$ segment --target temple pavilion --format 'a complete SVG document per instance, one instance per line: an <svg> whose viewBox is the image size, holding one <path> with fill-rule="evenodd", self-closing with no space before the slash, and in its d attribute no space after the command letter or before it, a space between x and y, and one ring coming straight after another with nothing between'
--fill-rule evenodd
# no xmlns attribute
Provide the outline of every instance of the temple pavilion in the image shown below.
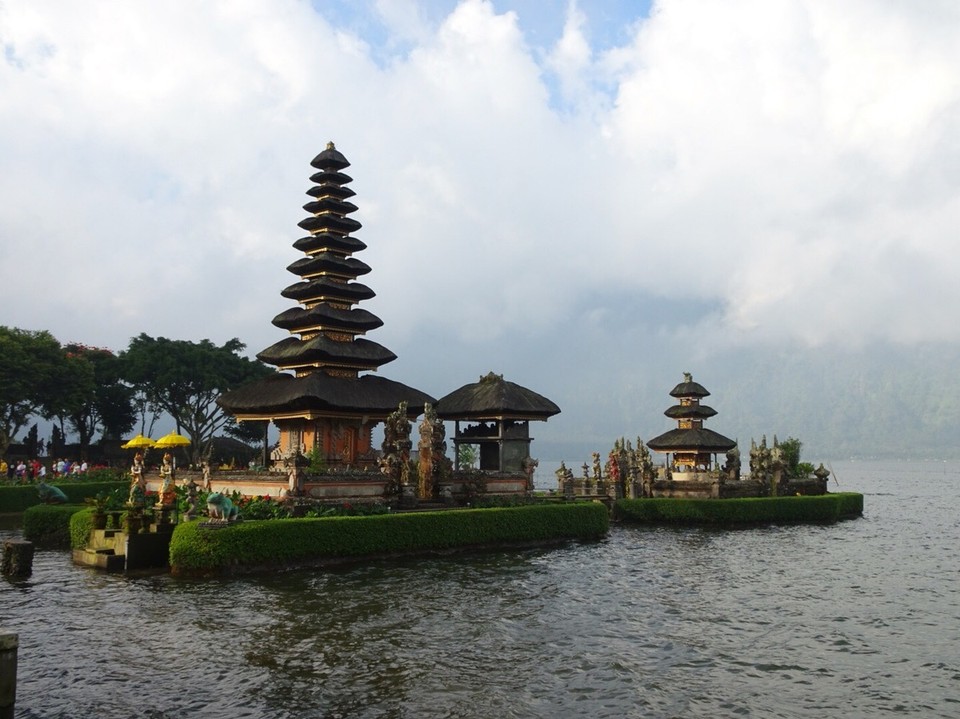
<svg viewBox="0 0 960 719"><path fill-rule="evenodd" d="M678 427L647 441L649 449L668 455L667 466L680 472L696 472L709 470L716 453L724 453L736 447L736 442L712 430L702 427L705 420L717 414L716 410L701 403L701 399L711 395L702 385L694 381L690 373L684 373L684 381L676 385L669 394L679 401L664 412L667 417L677 420Z"/></svg>
<svg viewBox="0 0 960 719"><path fill-rule="evenodd" d="M390 350L363 336L384 324L380 319L357 304L376 295L369 287L355 280L372 269L353 255L367 246L353 235L362 225L348 216L359 208L348 200L356 194L347 186L353 179L341 171L351 165L332 142L310 164L318 171L309 178L314 184L307 192L313 199L302 207L311 215L298 224L309 233L292 245L304 254L286 268L300 279L283 290L280 295L299 304L275 316L272 324L292 335L259 352L258 359L279 369L277 374L221 395L218 403L240 421L272 420L280 429L280 451L285 457L320 449L329 466L374 467L377 457L372 444L372 429L405 401L413 419L426 404L436 402L430 395L401 383L368 373L397 358Z"/></svg>
<svg viewBox="0 0 960 719"><path fill-rule="evenodd" d="M459 449L462 444L476 445L479 449L480 470L508 474L528 471L523 462L530 456L529 421L546 419L562 411L552 401L522 386L505 380L503 376L490 372L477 382L463 386L440 399L435 408L438 418L455 422L454 442L455 456L459 461Z"/></svg>

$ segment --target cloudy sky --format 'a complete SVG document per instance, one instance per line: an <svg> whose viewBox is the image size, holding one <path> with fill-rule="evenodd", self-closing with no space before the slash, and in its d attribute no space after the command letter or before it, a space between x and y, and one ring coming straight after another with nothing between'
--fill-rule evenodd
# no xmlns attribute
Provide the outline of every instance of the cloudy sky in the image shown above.
<svg viewBox="0 0 960 719"><path fill-rule="evenodd" d="M252 355L285 336L269 320L291 305L278 292L289 284L313 157L332 139L350 161L369 283L379 296L364 305L387 323L369 336L400 355L380 372L440 396L492 369L547 395L570 415L591 402L626 403L622 378L656 350L670 374L644 378L665 401L653 415L660 430L667 391L688 370L709 376L695 361L706 347L724 351L960 342L960 5L947 0L815 2L760 0L630 2L626 0L240 0L197 2L6 0L0 4L0 325L50 330L58 339L122 349L140 332L180 339L243 340Z"/></svg>

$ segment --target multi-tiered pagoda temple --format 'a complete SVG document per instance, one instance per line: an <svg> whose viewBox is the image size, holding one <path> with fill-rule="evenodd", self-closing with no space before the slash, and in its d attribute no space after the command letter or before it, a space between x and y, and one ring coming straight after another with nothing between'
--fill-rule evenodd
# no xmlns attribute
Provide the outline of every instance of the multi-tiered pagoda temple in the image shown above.
<svg viewBox="0 0 960 719"><path fill-rule="evenodd" d="M351 163L330 143L311 163L318 171L309 178L315 185L306 192L314 199L303 207L311 215L298 225L310 233L293 244L305 254L286 269L301 279L280 292L283 296L300 304L274 317L273 324L292 335L258 353L259 359L278 368L278 374L222 395L218 402L239 420L271 420L280 428L280 450L285 456L320 449L329 465L373 466L377 459L372 443L372 429L405 401L413 418L434 398L425 393L395 381L367 373L397 358L390 350L362 336L384 324L376 315L356 305L375 296L375 292L355 279L370 272L370 266L352 256L367 246L353 235L362 225L348 216L359 208L348 200L356 194L347 186L353 179L342 171Z"/></svg>
<svg viewBox="0 0 960 719"><path fill-rule="evenodd" d="M724 453L736 447L736 442L712 430L703 427L703 421L717 414L716 410L706 405L701 404L700 400L710 394L702 385L694 381L690 373L684 373L684 381L675 386L669 394L680 402L663 412L667 417L678 420L678 427L648 441L647 446L651 449L663 453L672 453L673 459L671 467L682 472L687 471L696 472L710 469L712 457L718 453Z"/></svg>

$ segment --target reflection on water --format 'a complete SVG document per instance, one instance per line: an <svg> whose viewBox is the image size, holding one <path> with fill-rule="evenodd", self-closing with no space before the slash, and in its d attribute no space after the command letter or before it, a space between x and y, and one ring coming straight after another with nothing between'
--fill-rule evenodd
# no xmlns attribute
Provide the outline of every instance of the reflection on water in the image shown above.
<svg viewBox="0 0 960 719"><path fill-rule="evenodd" d="M738 531L615 527L607 540L552 549L376 563L368 566L221 581L177 580L165 575L130 579L71 566L66 552L38 551L31 579L0 582L0 624L21 633L18 717L558 717L719 717L871 717L885 712L927 717L960 715L960 620L960 586L952 557L958 542L956 474L941 467L876 464L836 466L843 487L866 493L866 517L832 526L772 527Z"/></svg>

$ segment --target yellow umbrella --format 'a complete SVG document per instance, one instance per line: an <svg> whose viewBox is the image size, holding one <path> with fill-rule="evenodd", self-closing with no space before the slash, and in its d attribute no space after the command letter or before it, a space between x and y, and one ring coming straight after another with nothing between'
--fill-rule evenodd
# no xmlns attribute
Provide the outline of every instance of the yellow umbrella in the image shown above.
<svg viewBox="0 0 960 719"><path fill-rule="evenodd" d="M122 445L121 448L126 449L134 449L152 447L156 444L151 438L143 436L141 433L136 436Z"/></svg>
<svg viewBox="0 0 960 719"><path fill-rule="evenodd" d="M190 440L172 431L171 433L155 441L153 445L154 447L163 448L168 448L180 446L186 446L191 444Z"/></svg>

